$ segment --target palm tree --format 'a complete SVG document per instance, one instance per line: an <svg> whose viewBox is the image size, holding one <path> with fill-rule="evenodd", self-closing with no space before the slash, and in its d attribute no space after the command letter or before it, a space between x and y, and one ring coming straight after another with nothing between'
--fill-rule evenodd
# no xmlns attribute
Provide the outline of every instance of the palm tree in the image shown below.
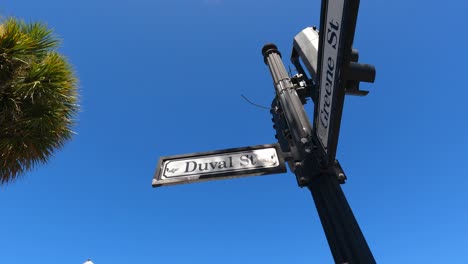
<svg viewBox="0 0 468 264"><path fill-rule="evenodd" d="M62 147L67 140L71 139L73 132L70 128L74 125L73 118L78 111L77 98L77 81L70 65L65 58L56 51L59 41L45 24L39 23L28 23L12 18L1 21L0 30L0 185L10 182L39 164L45 164L54 152L54 151Z"/></svg>

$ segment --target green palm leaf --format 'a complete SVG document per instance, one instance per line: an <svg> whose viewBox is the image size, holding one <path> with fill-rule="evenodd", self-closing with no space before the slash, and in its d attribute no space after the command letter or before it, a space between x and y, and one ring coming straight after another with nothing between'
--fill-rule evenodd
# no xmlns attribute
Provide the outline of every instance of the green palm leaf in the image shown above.
<svg viewBox="0 0 468 264"><path fill-rule="evenodd" d="M53 153L64 145L72 136L73 117L77 114L78 109L77 100L77 80L70 65L65 58L53 49L58 48L59 41L45 25L40 23L29 23L11 18L2 23L0 27L0 183L6 183L13 180L38 164L46 163Z"/></svg>

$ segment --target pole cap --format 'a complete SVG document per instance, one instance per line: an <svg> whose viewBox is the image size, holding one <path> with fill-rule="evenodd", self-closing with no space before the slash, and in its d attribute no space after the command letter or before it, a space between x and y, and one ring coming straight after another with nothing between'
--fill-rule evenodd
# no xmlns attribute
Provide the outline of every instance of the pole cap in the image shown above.
<svg viewBox="0 0 468 264"><path fill-rule="evenodd" d="M275 44L271 43L268 43L264 45L262 49L262 54L264 57L264 61L266 65L267 63L267 56L272 53L277 53L281 58L281 54L278 50L277 46Z"/></svg>

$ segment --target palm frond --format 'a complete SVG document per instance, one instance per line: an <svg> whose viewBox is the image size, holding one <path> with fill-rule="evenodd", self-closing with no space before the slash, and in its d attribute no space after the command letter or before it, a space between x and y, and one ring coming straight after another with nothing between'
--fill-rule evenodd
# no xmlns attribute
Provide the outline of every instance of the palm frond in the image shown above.
<svg viewBox="0 0 468 264"><path fill-rule="evenodd" d="M61 148L73 135L72 126L74 125L73 118L78 112L77 80L71 66L64 57L53 49L58 47L59 41L45 25L40 23L29 23L11 18L5 21L0 28L0 184L9 182L31 169L39 164L46 163L56 150Z"/></svg>

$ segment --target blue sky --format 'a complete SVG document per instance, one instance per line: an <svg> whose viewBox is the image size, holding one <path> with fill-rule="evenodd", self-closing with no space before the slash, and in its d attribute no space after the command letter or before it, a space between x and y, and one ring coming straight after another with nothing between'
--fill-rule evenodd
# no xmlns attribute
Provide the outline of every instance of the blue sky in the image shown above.
<svg viewBox="0 0 468 264"><path fill-rule="evenodd" d="M80 80L81 112L77 118L76 135L47 165L38 167L16 182L0 188L1 212L0 263L82 263L89 257L97 264L150 263L332 263L332 258L311 196L307 189L299 189L292 173L158 188L153 190L151 183L158 159L162 156L271 143L275 142L269 111L251 105L242 99L241 94L258 104L269 106L274 95L271 78L260 52L264 43L274 42L288 59L292 46L292 38L306 26L319 25L320 1L172 0L157 1L143 0L97 0L63 1L4 0L0 6L1 16L16 16L26 20L47 22L63 40L61 50L74 66ZM367 97L346 97L337 156L349 178L343 189L378 263L467 263L468 229L468 176L465 150L468 146L466 62L468 41L465 14L468 4L462 2L362 0L360 7L354 45L360 52L360 61L376 65L377 75L375 84L363 84L360 88L371 91ZM313 107L310 103L306 105L310 113Z"/></svg>

